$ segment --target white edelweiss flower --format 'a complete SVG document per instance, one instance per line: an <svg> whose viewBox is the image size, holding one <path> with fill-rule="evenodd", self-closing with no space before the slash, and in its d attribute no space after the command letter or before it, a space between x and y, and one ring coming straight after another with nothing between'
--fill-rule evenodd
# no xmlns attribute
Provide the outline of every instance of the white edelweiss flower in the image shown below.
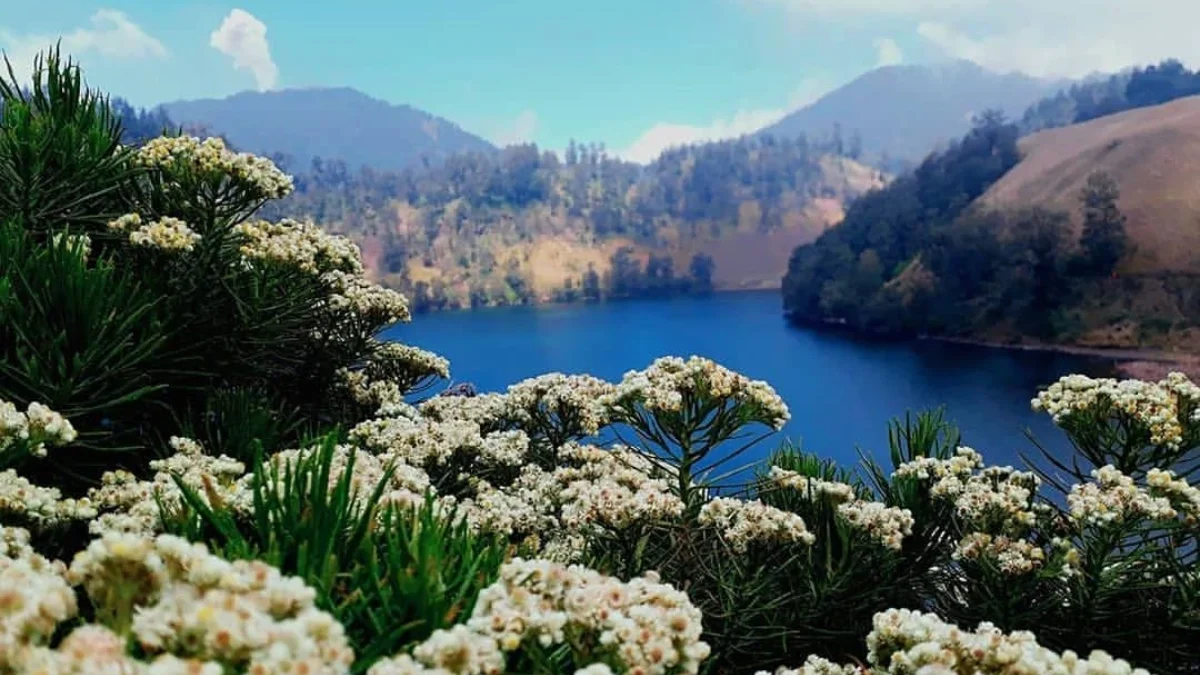
<svg viewBox="0 0 1200 675"><path fill-rule="evenodd" d="M72 562L67 579L84 587L93 604L102 611L127 612L135 608L130 635L150 659L181 653L240 672L281 672L344 673L354 658L341 624L315 606L316 592L298 578L285 576L262 561L227 561L210 554L204 546L170 536L149 537L110 533L95 541ZM170 662L156 661L163 673Z"/></svg>
<svg viewBox="0 0 1200 675"><path fill-rule="evenodd" d="M766 505L757 500L750 501L728 498L717 498L705 504L701 509L698 520L702 524L717 527L735 550L745 551L751 543L800 543L810 545L815 542L815 536L809 532L802 518L798 515Z"/></svg>
<svg viewBox="0 0 1200 675"><path fill-rule="evenodd" d="M686 397L706 397L726 400L733 405L752 406L759 421L780 429L791 417L786 405L770 385L765 382L753 380L725 368L708 359L694 356L686 361L677 357L664 357L656 360L646 370L628 372L612 393L604 395L602 400L606 406L618 408L635 404L642 405L647 411L670 413L679 411Z"/></svg>
<svg viewBox="0 0 1200 675"><path fill-rule="evenodd" d="M284 219L276 223L261 220L244 222L234 227L234 232L242 238L240 252L249 261L270 261L291 266L312 274L323 274L334 270L354 275L361 275L364 271L359 247L347 238L329 234L315 224Z"/></svg>
<svg viewBox="0 0 1200 675"><path fill-rule="evenodd" d="M1138 380L1093 379L1082 375L1067 375L1037 394L1033 409L1049 413L1058 425L1068 424L1078 416L1099 411L1112 415L1119 415L1145 428L1151 444L1171 448L1178 448L1183 439L1184 424L1195 420L1180 419L1179 415L1181 400L1194 408L1200 400L1200 390L1181 373L1173 373L1159 383L1146 382Z"/></svg>
<svg viewBox="0 0 1200 675"><path fill-rule="evenodd" d="M293 178L280 170L271 160L248 153L235 153L229 150L221 138L211 137L203 140L190 136L163 136L149 141L138 150L134 157L135 161L143 166L156 168L169 176L173 175L199 173L220 179L224 185L234 185L253 199L277 199L289 195L294 189Z"/></svg>
<svg viewBox="0 0 1200 675"><path fill-rule="evenodd" d="M624 582L580 566L566 566L545 560L516 559L501 568L499 580L481 592L466 628L489 639L504 652L511 652L529 640L547 647L564 642L568 633L574 636L588 635L594 645L593 658L618 657L626 669L652 675L664 675L670 672L695 673L711 650L701 639L701 614L682 592L650 575ZM420 657L421 645L413 653L428 666L436 665Z"/></svg>
<svg viewBox="0 0 1200 675"><path fill-rule="evenodd" d="M192 250L201 238L201 235L192 230L185 222L176 218L164 217L156 221L141 226L129 233L129 241L136 246L156 249L167 252L187 252Z"/></svg>
<svg viewBox="0 0 1200 675"><path fill-rule="evenodd" d="M1031 632L1019 631L1006 634L987 622L982 623L972 632L944 622L935 615L907 609L891 609L874 615L873 630L867 637L868 663L899 672L958 672L965 663L971 671L981 673L1103 673L1115 675L1149 675L1146 670L1132 668L1128 663L1114 659L1104 652L1095 651L1086 659L1082 659L1072 652L1057 653L1039 645Z"/></svg>
<svg viewBox="0 0 1200 675"><path fill-rule="evenodd" d="M835 481L828 481L808 476L776 466L771 466L767 478L776 487L798 491L804 496L811 496L815 498L826 498L837 504L853 501L857 496L853 486Z"/></svg>
<svg viewBox="0 0 1200 675"><path fill-rule="evenodd" d="M856 500L837 506L838 515L853 528L862 531L885 547L895 550L901 550L904 537L910 535L915 521L910 510L893 507L889 507L882 503L863 500Z"/></svg>
<svg viewBox="0 0 1200 675"><path fill-rule="evenodd" d="M615 385L601 379L586 375L567 375L560 373L551 373L524 380L509 387L507 391L508 404L522 411L522 418L529 419L549 420L560 426L578 426L572 430L587 435L593 435L609 423L609 414L603 400L617 392Z"/></svg>
<svg viewBox="0 0 1200 675"><path fill-rule="evenodd" d="M1095 525L1124 522L1137 519L1166 520L1174 519L1179 513L1168 496L1156 496L1146 489L1136 484L1132 478L1124 474L1110 464L1090 472L1095 482L1073 485L1067 497L1068 508L1071 516L1077 520ZM1163 493L1163 475L1156 474L1153 481L1158 484L1159 491Z"/></svg>

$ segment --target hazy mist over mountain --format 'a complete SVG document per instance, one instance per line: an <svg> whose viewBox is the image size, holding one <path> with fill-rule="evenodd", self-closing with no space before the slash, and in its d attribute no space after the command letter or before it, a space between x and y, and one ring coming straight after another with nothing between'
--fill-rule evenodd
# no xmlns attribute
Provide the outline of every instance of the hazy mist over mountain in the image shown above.
<svg viewBox="0 0 1200 675"><path fill-rule="evenodd" d="M917 162L939 144L960 136L968 130L973 116L988 109L1000 109L1011 118L1018 118L1028 106L1066 86L1066 81L1041 79L1018 73L997 74L967 60L935 65L904 65L886 66L867 72L808 106L792 113L761 132L781 136L830 134L836 123L847 140L856 132L862 135L864 159L877 164L883 155L902 162Z"/></svg>

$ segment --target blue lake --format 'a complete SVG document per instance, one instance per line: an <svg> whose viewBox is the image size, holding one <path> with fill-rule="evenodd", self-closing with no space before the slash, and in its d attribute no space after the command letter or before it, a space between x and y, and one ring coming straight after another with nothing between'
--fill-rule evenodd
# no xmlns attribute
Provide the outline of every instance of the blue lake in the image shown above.
<svg viewBox="0 0 1200 675"><path fill-rule="evenodd" d="M1019 453L1036 451L1024 432L1031 431L1038 441L1058 454L1069 454L1069 445L1046 417L1031 411L1029 402L1039 388L1068 373L1107 374L1112 362L1054 353L1004 350L927 341L884 342L861 339L842 333L793 327L782 316L778 292L757 292L586 305L494 309L421 315L389 331L388 337L440 353L450 359L453 381L472 383L479 391L499 391L522 379L547 372L588 373L617 382L626 371L646 366L659 356L704 356L751 377L768 381L787 402L793 418L778 437L762 442L746 460L763 457L785 437L801 443L806 450L847 463L856 462L858 447L886 461L888 420L911 411L944 406L948 417L962 429L965 443L979 450L990 464L1021 464Z"/></svg>

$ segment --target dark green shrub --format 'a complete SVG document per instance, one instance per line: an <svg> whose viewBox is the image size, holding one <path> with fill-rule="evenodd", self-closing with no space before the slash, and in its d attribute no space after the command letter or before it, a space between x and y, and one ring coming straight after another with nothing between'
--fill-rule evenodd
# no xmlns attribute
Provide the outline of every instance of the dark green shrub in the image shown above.
<svg viewBox="0 0 1200 675"><path fill-rule="evenodd" d="M139 171L129 163L130 151L120 147L121 131L119 118L114 115L106 97L85 87L79 68L56 49L36 57L31 88L23 88L6 56L7 78L0 76L0 221L14 219L26 227L42 233L65 226L81 226L90 230L102 228L105 222L121 213L121 193Z"/></svg>
<svg viewBox="0 0 1200 675"><path fill-rule="evenodd" d="M473 535L466 523L443 510L431 499L414 509L381 504L386 476L370 494L359 493L352 481L354 453L340 476L334 470L335 437L323 440L316 451L281 466L259 459L254 466L253 506L247 518L219 506L214 507L197 492L178 482L185 495L185 509L164 513L168 531L208 545L216 553L230 559L261 559L287 574L298 576L318 591L318 604L344 624L357 655L356 672L365 671L375 660L408 650L439 628L446 628L469 617L479 591L494 581L507 553L507 545L495 538Z"/></svg>
<svg viewBox="0 0 1200 675"><path fill-rule="evenodd" d="M55 452L35 469L77 476L120 460L102 451L137 449L142 425L162 418L166 412L161 406L166 381L187 363L168 351L171 326L163 311L162 299L126 268L105 257L89 263L82 242L36 243L34 234L12 222L0 225L0 305L0 398L23 406L37 401L70 418L81 433L74 447Z"/></svg>

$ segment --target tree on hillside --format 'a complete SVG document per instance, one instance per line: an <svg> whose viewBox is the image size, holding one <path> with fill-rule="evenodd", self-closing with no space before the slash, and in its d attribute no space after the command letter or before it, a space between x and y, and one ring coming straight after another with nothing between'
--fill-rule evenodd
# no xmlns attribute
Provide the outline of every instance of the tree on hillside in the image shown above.
<svg viewBox="0 0 1200 675"><path fill-rule="evenodd" d="M601 283L600 278L593 265L589 263L588 269L584 275L581 286L581 297L586 301L597 301L601 299Z"/></svg>
<svg viewBox="0 0 1200 675"><path fill-rule="evenodd" d="M1083 209L1083 227L1080 242L1084 274L1109 275L1126 252L1128 245L1128 237L1125 229L1126 217L1118 208L1119 190L1117 183L1108 173L1096 172L1090 175L1080 197Z"/></svg>
<svg viewBox="0 0 1200 675"><path fill-rule="evenodd" d="M707 293L713 291L713 277L715 266L714 260L710 256L703 254L696 254L691 260L689 267L689 273L693 280L694 287L692 291L700 293Z"/></svg>
<svg viewBox="0 0 1200 675"><path fill-rule="evenodd" d="M629 297L635 294L643 285L644 279L641 265L635 257L633 248L625 246L618 249L611 257L611 270L608 281L609 291L613 297Z"/></svg>
<svg viewBox="0 0 1200 675"><path fill-rule="evenodd" d="M851 159L858 161L862 158L863 152L863 139L861 133L855 130L852 135L849 143L849 147L846 155Z"/></svg>
<svg viewBox="0 0 1200 675"><path fill-rule="evenodd" d="M1064 280L1068 260L1069 242L1067 235L1069 228L1069 215L1063 212L1036 208L1012 215L1011 235L998 286L1007 297L1001 312L1024 332L1042 339L1052 339L1055 330L1054 313L1063 300Z"/></svg>

